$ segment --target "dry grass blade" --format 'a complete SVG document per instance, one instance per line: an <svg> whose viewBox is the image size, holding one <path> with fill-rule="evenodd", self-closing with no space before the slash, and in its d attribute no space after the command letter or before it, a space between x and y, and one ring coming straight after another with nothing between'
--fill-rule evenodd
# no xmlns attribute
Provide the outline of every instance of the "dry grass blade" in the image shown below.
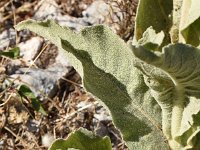
<svg viewBox="0 0 200 150"><path fill-rule="evenodd" d="M1 108L3 106L11 99L12 95L13 97L12 92L6 100L4 100L6 101L1 104L0 105Z"/></svg>
<svg viewBox="0 0 200 150"><path fill-rule="evenodd" d="M99 103L96 101L91 104L89 104L81 108L80 108L77 110L69 114L68 114L62 118L56 120L56 122L59 122L64 119L66 120L70 118L71 117L72 117L79 112L83 111L84 110L90 108L90 107L95 105Z"/></svg>
<svg viewBox="0 0 200 150"><path fill-rule="evenodd" d="M27 69L24 74L24 75L27 74L27 73L36 61L44 51L47 47L48 45L48 44L44 46L40 52L32 62Z"/></svg>
<svg viewBox="0 0 200 150"><path fill-rule="evenodd" d="M26 145L26 143L22 138L17 135L11 130L7 127L5 125L4 128L6 130L13 135L16 139L15 138L16 141L19 140L25 145Z"/></svg>
<svg viewBox="0 0 200 150"><path fill-rule="evenodd" d="M83 88L83 86L77 83L72 81L72 80L67 79L63 77L60 78L63 79L63 80L68 82L76 86Z"/></svg>

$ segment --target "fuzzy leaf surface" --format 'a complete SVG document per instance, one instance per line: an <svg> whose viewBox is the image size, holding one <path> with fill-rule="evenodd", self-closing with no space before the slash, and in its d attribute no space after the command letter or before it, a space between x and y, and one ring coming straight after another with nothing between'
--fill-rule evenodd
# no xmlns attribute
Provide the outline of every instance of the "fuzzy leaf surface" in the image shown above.
<svg viewBox="0 0 200 150"><path fill-rule="evenodd" d="M84 71L82 75L84 86L87 90L102 101L105 106L110 112L113 118L114 123L121 132L126 143L130 150L138 149L139 150L152 150L150 149L159 150L167 150L168 146L165 141L166 140L161 131L161 108L150 94L149 88L145 85L142 74L138 69L134 67L134 56L127 44L116 35L107 27L100 25L87 28L77 34L66 28L61 27L52 21L40 22L39 23L32 21L26 21L17 25L17 29L29 29L41 35L50 40L60 48L64 49L75 56L70 59L74 63L74 67L80 71ZM57 38L51 37L53 36L57 36Z"/></svg>
<svg viewBox="0 0 200 150"><path fill-rule="evenodd" d="M143 61L137 66L143 70L145 75L146 83L151 89L151 94L157 101L160 105L162 110L162 125L164 133L171 142L170 145L172 149L177 149L190 148L199 149L200 147L196 147L200 139L196 138L200 130L199 122L200 112L200 100L199 102L200 94L200 66L199 62L200 58L200 50L196 48L189 45L181 44L171 44L171 45L164 47L162 52L154 52L147 49L142 46L133 47L133 51L135 55Z"/></svg>
<svg viewBox="0 0 200 150"><path fill-rule="evenodd" d="M109 137L102 138L94 135L92 132L82 128L78 129L80 130L75 131L75 132L70 134L68 138L66 140L62 139L58 139L55 141L53 143L50 147L49 150L71 150L69 149L78 150L112 150L112 145L110 141Z"/></svg>

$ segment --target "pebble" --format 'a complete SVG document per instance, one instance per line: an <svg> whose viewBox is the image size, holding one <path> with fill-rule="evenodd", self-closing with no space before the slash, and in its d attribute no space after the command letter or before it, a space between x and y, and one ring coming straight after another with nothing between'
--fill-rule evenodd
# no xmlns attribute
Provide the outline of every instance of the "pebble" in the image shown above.
<svg viewBox="0 0 200 150"><path fill-rule="evenodd" d="M82 12L83 16L83 20L91 25L98 24L102 24L105 20L106 16L110 15L109 14L109 10L110 12L109 6L102 0L97 0L93 2L86 10Z"/></svg>
<svg viewBox="0 0 200 150"><path fill-rule="evenodd" d="M39 37L35 37L31 38L32 39L26 41L26 42L21 43L17 46L20 48L20 54L24 60L24 61L29 62L34 59L41 49L42 45L44 41L43 38Z"/></svg>
<svg viewBox="0 0 200 150"><path fill-rule="evenodd" d="M20 68L14 72L16 73L10 76L11 77L14 79L19 77L21 81L23 81L24 84L25 82L34 93L36 97L40 97L40 100L43 100L44 97L42 96L41 92L47 96L51 98L53 98L56 94L58 90L58 86L57 81L63 76L69 72L69 68L64 67L66 66L58 65L60 66L55 66L48 69L32 68ZM15 83L20 84L20 82L16 80Z"/></svg>
<svg viewBox="0 0 200 150"><path fill-rule="evenodd" d="M56 2L54 1L56 0L41 0L37 5L35 8L37 10L34 16L33 15L33 19L38 20L51 19L55 19L55 17L59 15L61 11L60 10Z"/></svg>
<svg viewBox="0 0 200 150"><path fill-rule="evenodd" d="M0 51L3 50L11 45L14 45L15 43L15 39L16 33L14 29L12 28L5 30L0 34Z"/></svg>
<svg viewBox="0 0 200 150"><path fill-rule="evenodd" d="M48 133L42 136L42 145L45 147L50 147L53 142L55 139L53 135L49 133Z"/></svg>

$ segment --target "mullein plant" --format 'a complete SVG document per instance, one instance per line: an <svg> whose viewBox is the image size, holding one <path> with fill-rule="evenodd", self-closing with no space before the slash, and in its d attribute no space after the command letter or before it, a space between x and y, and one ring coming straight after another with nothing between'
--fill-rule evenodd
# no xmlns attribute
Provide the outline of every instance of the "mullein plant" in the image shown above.
<svg viewBox="0 0 200 150"><path fill-rule="evenodd" d="M135 26L135 32L133 41L126 43L109 29L104 25L99 25L85 28L79 33L75 33L66 27L62 27L51 20L40 22L32 20L23 21L16 26L16 30L28 29L48 39L58 47L61 53L67 57L82 77L84 88L95 96L110 113L115 125L121 132L123 139L130 150L196 150L200 149L200 51L200 0L140 0L138 5ZM84 129L80 129L69 136L66 140L60 139L55 141L49 149L52 150L73 148L83 150L93 150L94 148L91 144L95 141L95 150L111 150L111 145L108 138L99 138Z"/></svg>

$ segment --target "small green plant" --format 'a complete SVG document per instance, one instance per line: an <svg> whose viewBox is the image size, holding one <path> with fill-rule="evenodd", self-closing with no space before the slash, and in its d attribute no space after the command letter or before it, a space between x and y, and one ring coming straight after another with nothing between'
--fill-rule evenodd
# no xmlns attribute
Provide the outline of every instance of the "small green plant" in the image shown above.
<svg viewBox="0 0 200 150"><path fill-rule="evenodd" d="M0 52L0 56L3 56L8 57L12 59L15 59L19 57L20 53L20 49L18 47L14 47L16 48L13 48L8 51L4 51Z"/></svg>
<svg viewBox="0 0 200 150"><path fill-rule="evenodd" d="M82 77L85 89L101 100L110 113L116 126L121 132L123 139L130 150L183 150L181 149L195 150L200 149L200 76L200 48L200 0L159 0L155 1L149 0L140 0L139 3L137 13L134 40L129 44L127 44L111 31L108 27L101 25L85 28L80 33L76 34L66 27L61 27L52 20L48 20L44 22L38 22L31 20L22 22L16 26L16 30L29 29L48 39L56 45L57 45L61 53L65 53ZM84 149L76 147L72 145L72 148Z"/></svg>
<svg viewBox="0 0 200 150"><path fill-rule="evenodd" d="M48 115L47 114L42 106L40 102L35 96L34 94L29 87L23 84L21 85L20 85L18 90L17 91L17 92L23 102L23 99L25 99L29 101L31 101L32 106L34 109L35 110L39 112L44 115Z"/></svg>
<svg viewBox="0 0 200 150"><path fill-rule="evenodd" d="M1 94L2 97L0 98L3 98L3 94L2 93L6 93L7 91L8 90L13 88L14 90L18 95L20 98L22 103L23 103L23 99L25 99L29 101L30 102L31 102L33 108L37 111L43 114L43 115L47 115L47 114L42 106L40 102L35 96L34 94L28 86L24 84L15 84L14 83L15 80L19 80L17 78L12 81L11 82L8 78L7 81L9 81L9 84L7 86ZM19 47L14 47L7 51L4 51L0 52L0 56L7 57L11 59L16 59L20 57L20 51ZM15 86L13 87L13 83Z"/></svg>

